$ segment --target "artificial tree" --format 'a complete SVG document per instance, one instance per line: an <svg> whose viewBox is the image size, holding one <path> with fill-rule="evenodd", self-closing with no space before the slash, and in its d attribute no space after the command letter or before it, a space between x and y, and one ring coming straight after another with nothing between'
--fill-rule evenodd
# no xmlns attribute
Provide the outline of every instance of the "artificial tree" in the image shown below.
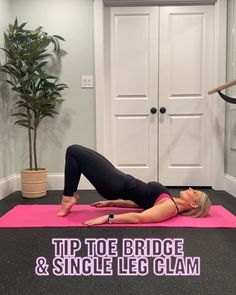
<svg viewBox="0 0 236 295"><path fill-rule="evenodd" d="M59 55L60 51L60 46L59 41L64 41L63 37L56 35L48 35L41 26L33 30L27 29L25 27L27 23L18 24L18 21L16 17L14 24L9 24L9 28L4 34L5 48L1 49L5 51L6 57L6 63L0 67L0 71L6 73L6 81L11 85L11 89L17 94L17 98L14 102L15 109L12 115L16 117L15 123L27 128L28 134L29 160L29 170L39 170L37 159L37 133L39 125L45 117L54 117L58 112L57 108L63 101L61 93L68 85L58 82L58 77L50 74L47 70L46 66L53 54Z"/></svg>

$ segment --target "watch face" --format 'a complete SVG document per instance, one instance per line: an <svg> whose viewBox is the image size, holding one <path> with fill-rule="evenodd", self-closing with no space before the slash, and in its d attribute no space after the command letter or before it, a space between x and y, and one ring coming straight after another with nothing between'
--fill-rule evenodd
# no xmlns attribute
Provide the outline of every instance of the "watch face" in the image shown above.
<svg viewBox="0 0 236 295"><path fill-rule="evenodd" d="M112 220L114 216L113 214L109 214L108 221L108 223L112 223Z"/></svg>

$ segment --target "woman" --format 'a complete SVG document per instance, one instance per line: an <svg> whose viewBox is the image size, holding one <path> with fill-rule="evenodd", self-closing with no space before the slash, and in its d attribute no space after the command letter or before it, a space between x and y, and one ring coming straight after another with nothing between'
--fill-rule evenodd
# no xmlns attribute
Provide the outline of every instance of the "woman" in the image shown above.
<svg viewBox="0 0 236 295"><path fill-rule="evenodd" d="M202 217L207 215L211 204L209 198L204 192L190 188L180 192L179 198L172 197L168 190L164 186L157 182L153 182L145 183L137 179L130 175L124 173L114 167L106 158L94 151L82 146L76 145L69 146L66 153L65 174L65 185L61 205L61 209L56 216L66 216L78 199L76 195L77 188L82 174L91 182L101 196L109 200L96 202L91 205L98 207L103 207L107 206L120 207L141 208L145 210L135 213L111 214L102 216L85 222L88 226L106 223L142 223L159 222L168 219L177 215L177 214L186 215L194 217Z"/></svg>

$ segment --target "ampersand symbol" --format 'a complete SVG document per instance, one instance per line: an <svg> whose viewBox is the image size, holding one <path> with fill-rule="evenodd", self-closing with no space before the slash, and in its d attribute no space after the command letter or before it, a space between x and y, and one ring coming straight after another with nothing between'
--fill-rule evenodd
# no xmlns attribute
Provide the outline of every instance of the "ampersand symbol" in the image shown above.
<svg viewBox="0 0 236 295"><path fill-rule="evenodd" d="M49 275L48 270L47 272L48 266L49 265L45 262L47 262L45 258L43 257L38 257L36 261L35 273L40 276L45 276Z"/></svg>

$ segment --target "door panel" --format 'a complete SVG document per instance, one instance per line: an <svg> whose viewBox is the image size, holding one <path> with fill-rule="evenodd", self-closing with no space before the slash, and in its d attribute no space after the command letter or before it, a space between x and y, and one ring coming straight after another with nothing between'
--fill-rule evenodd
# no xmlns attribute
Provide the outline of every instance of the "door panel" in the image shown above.
<svg viewBox="0 0 236 295"><path fill-rule="evenodd" d="M201 166L202 154L202 148L201 143L203 142L202 137L203 132L202 125L202 115L190 115L192 116L184 115L170 115L169 119L170 121L170 137L172 140L175 148L170 148L170 159L169 166L174 167L179 167L183 166L188 167L192 167ZM182 136L178 136L179 133Z"/></svg>
<svg viewBox="0 0 236 295"><path fill-rule="evenodd" d="M149 61L148 57L149 53L149 29L150 15L142 13L138 15L133 13L128 15L125 14L115 15L114 20L114 51L113 78L114 96L118 99L127 98L135 100L137 97L144 98L148 97L149 90L148 85L149 76L148 78Z"/></svg>
<svg viewBox="0 0 236 295"><path fill-rule="evenodd" d="M141 179L148 181L157 179L157 114L151 114L150 109L157 106L158 84L158 28L157 24L158 16L157 14L158 8L152 7L117 7L110 10L110 76L110 97L108 96L110 108L111 123L110 130L110 137L111 141L110 150L111 160L120 170L133 175Z"/></svg>
<svg viewBox="0 0 236 295"><path fill-rule="evenodd" d="M211 132L212 128L211 121L212 116L211 109L211 100L207 95L207 91L210 87L211 83L211 73L213 62L213 41L212 37L214 32L213 25L214 18L213 14L214 10L213 6L165 7L160 8L160 35L159 102L160 106L164 106L167 110L165 114L160 114L159 119L159 150L160 164L159 169L160 181L166 185L181 185L202 186L211 184Z"/></svg>
<svg viewBox="0 0 236 295"><path fill-rule="evenodd" d="M190 98L191 95L200 97L203 91L202 86L202 75L203 57L204 21L204 16L202 13L196 14L189 11L186 13L173 13L169 12L169 26L170 32L169 32L171 51L171 66L172 66L170 79L171 87L171 97L175 99L180 96ZM163 10L161 10L162 14Z"/></svg>
<svg viewBox="0 0 236 295"><path fill-rule="evenodd" d="M116 154L117 156L116 163L119 168L134 167L138 166L147 168L148 159L148 155L147 144L149 137L149 120L148 116L116 116L116 127L117 133L115 137L117 141L116 145L120 147Z"/></svg>

